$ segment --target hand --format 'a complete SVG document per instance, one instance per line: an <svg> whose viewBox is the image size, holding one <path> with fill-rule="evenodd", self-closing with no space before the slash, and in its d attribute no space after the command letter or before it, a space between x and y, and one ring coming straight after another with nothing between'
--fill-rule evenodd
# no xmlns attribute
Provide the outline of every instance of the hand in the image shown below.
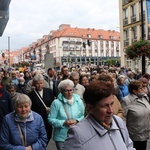
<svg viewBox="0 0 150 150"><path fill-rule="evenodd" d="M47 114L49 114L50 108L51 107L47 107L46 110Z"/></svg>
<svg viewBox="0 0 150 150"><path fill-rule="evenodd" d="M31 146L27 146L25 150L32 150L32 147Z"/></svg>
<svg viewBox="0 0 150 150"><path fill-rule="evenodd" d="M77 120L69 119L70 120L66 120L64 123L65 126L72 126L76 124L77 124L78 121Z"/></svg>

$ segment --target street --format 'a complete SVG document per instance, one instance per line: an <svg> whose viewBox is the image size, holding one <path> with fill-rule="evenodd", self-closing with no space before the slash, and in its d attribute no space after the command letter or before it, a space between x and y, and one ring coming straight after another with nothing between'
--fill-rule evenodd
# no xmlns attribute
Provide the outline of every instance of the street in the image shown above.
<svg viewBox="0 0 150 150"><path fill-rule="evenodd" d="M46 150L57 150L55 144L55 142L51 139L48 145Z"/></svg>

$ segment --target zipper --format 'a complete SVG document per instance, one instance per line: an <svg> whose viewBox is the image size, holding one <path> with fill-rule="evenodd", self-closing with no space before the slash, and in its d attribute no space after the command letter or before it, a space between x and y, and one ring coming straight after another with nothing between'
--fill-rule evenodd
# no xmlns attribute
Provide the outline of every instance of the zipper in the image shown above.
<svg viewBox="0 0 150 150"><path fill-rule="evenodd" d="M26 131L26 122L24 125L24 135L25 137L24 138L25 146L27 146L27 142L26 137L27 136Z"/></svg>

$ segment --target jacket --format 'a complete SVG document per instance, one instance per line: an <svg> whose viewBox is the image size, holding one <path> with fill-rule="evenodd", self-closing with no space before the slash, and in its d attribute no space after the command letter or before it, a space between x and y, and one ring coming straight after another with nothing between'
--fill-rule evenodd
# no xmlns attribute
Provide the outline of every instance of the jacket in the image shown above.
<svg viewBox="0 0 150 150"><path fill-rule="evenodd" d="M90 115L89 115L79 123L76 125L70 128L68 132L68 137L64 143L62 150L134 150L132 142L130 138L129 137L127 129L123 121L120 117L116 116L115 117L118 123L118 127L116 123L113 118L112 120L112 124L110 129L108 130L106 129L102 126ZM121 131L119 129L120 127ZM122 136L121 134L122 132Z"/></svg>
<svg viewBox="0 0 150 150"><path fill-rule="evenodd" d="M11 96L9 92L2 87L1 89L0 87L0 129L1 127L1 126L3 119L5 116L6 115L11 112L13 111L12 97Z"/></svg>
<svg viewBox="0 0 150 150"><path fill-rule="evenodd" d="M124 85L118 85L120 93L120 99L123 100L123 98L129 94L128 87L125 83Z"/></svg>
<svg viewBox="0 0 150 150"><path fill-rule="evenodd" d="M64 103L68 112L69 116L73 119L80 121L84 118L84 105L82 100L81 100L79 95L75 94L73 94L74 103L71 105L68 104L66 99L63 97L61 93L58 95L58 99L54 100L51 105L50 110L48 117L48 122L54 127L53 140L55 141L59 141L64 142L67 136L68 127L62 125L68 119L66 113L64 109L63 104Z"/></svg>
<svg viewBox="0 0 150 150"><path fill-rule="evenodd" d="M145 141L149 139L150 123L150 105L148 101L148 99L146 95L141 98L139 98L135 95L133 94L129 94L129 95L125 97L123 103L122 101L122 106L124 110L124 115L126 119L126 123L131 139L135 141Z"/></svg>
<svg viewBox="0 0 150 150"><path fill-rule="evenodd" d="M17 124L18 122L20 126L23 133L26 145L27 146L29 146L29 144L32 148L32 150L45 150L47 145L47 137L43 121L41 116L36 113L32 111L29 117L26 121L25 123L20 121L17 116L15 112L13 112L5 116L2 126L2 129L0 135L0 146L2 149L3 150L25 150L25 146L22 146L22 141L20 137L19 129L18 128Z"/></svg>

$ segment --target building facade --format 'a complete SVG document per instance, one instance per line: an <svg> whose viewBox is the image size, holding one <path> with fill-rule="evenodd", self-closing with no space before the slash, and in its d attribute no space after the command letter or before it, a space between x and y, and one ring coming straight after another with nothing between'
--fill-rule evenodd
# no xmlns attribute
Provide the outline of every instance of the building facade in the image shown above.
<svg viewBox="0 0 150 150"><path fill-rule="evenodd" d="M150 1L148 0L119 0L119 5L120 19L120 23L121 47L121 65L123 66L127 66L135 70L139 68L142 69L142 62L141 58L138 58L134 60L131 60L127 57L125 52L126 48L127 47L132 44L132 43L142 39L145 40L150 40ZM145 69L147 73L150 69L148 65L149 61L148 58L146 58ZM143 29L143 38L142 35L142 27ZM142 1L142 6L141 4ZM144 11L141 11L142 10Z"/></svg>
<svg viewBox="0 0 150 150"><path fill-rule="evenodd" d="M45 59L45 55L49 53L53 54L54 64L56 66L60 66L66 64L66 65L79 64L84 64L88 63L93 64L103 64L107 59L112 58L120 58L120 34L118 31L89 28L79 28L75 27L75 28L71 27L69 24L63 24L59 26L59 29L50 31L49 35L45 35L40 39L39 39L31 44L29 46L26 52L24 52L23 57L24 61L35 63L44 63Z"/></svg>

